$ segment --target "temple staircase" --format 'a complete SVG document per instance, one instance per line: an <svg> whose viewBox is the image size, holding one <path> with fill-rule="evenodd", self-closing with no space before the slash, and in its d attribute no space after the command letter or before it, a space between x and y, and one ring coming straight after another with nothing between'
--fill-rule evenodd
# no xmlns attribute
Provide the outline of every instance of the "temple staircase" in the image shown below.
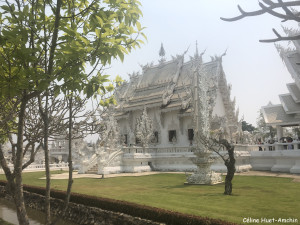
<svg viewBox="0 0 300 225"><path fill-rule="evenodd" d="M98 172L98 164L95 164L95 165L91 167L91 168L86 171L86 174L97 174Z"/></svg>
<svg viewBox="0 0 300 225"><path fill-rule="evenodd" d="M98 160L100 156L99 156L95 154L91 157L91 159L85 162L85 169L83 169L79 172L81 173L90 174L98 174L99 169ZM103 168L108 166L113 162L115 158L122 154L123 154L122 148L109 154L105 162L103 162Z"/></svg>

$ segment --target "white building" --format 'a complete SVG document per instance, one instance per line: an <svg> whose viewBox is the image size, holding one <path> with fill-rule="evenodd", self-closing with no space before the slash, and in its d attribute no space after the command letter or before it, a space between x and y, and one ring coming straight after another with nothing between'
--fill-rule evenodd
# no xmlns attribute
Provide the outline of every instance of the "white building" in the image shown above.
<svg viewBox="0 0 300 225"><path fill-rule="evenodd" d="M295 40L291 42L295 45L294 49L289 48L287 49L277 45L277 49L294 81L293 83L288 83L287 86L289 93L279 95L279 97L281 104L275 105L270 103L266 106L262 107L261 111L262 111L266 124L277 128L277 142L271 145L265 145L265 147L272 146L276 151L258 152L253 152L252 154L253 168L259 170L267 170L283 172L300 173L300 151L299 149L300 143L297 138L285 140L283 132L284 127L300 126L300 69L299 65L300 61L300 40ZM294 36L295 34L299 34L299 31L285 30L288 35Z"/></svg>
<svg viewBox="0 0 300 225"><path fill-rule="evenodd" d="M201 55L200 57L197 52L189 61L184 62L184 55L180 55L167 62L162 60L158 65L147 65L143 67L143 71L141 75L133 73L130 77L130 81L119 88L117 95L118 104L115 116L120 127L120 132L126 145L134 145L138 144L135 137L136 127L136 121L146 106L148 114L153 121L154 135L151 145L157 147L179 147L188 146L193 143L193 120L194 116L193 105L194 105L193 94L195 86L194 77L196 66L201 63L208 76L217 78L217 90L214 102L210 103L214 105L212 114L215 122L218 122L222 118L226 121L224 125L227 130L228 137L233 140L235 134L239 129L238 113L235 109L235 100L232 101L230 97L231 86L227 84L226 77L222 65L222 57L213 57L211 62L203 63Z"/></svg>
<svg viewBox="0 0 300 225"><path fill-rule="evenodd" d="M205 75L208 76L212 83L216 82L214 91L213 89L214 98L210 103L213 109L212 114L212 125L213 129L222 128L227 139L233 142L237 142L239 138L239 133L241 126L238 120L238 110L235 110L235 101L230 98L231 86L227 83L225 74L222 65L222 59L223 55L219 57L212 57L211 61L204 63L201 56L197 51L188 61L184 61L184 54L175 56L171 61L166 61L162 57L157 65L149 64L142 67L142 74L134 73L130 76L130 81L123 84L117 91L116 96L118 104L114 111L114 116L118 123L121 142L122 144L122 153L116 154L116 160L103 168L99 165L103 155L95 153L91 160L87 160L82 163L81 173L91 172L102 173L133 172L137 172L154 170L165 171L191 171L197 167L189 160L195 156L192 151L194 135L194 91L197 86L198 82L194 82L200 74L198 70L204 71ZM137 121L142 114L146 107L148 117L152 120L153 134L152 139L147 147L141 145L139 138L137 138ZM249 152L241 151L236 154L240 157L237 160L237 169L240 171L250 169ZM226 170L223 162L219 161L211 167L216 170ZM107 143L107 150L103 146L102 152L110 152L109 145ZM105 157L110 159L113 157L108 155Z"/></svg>

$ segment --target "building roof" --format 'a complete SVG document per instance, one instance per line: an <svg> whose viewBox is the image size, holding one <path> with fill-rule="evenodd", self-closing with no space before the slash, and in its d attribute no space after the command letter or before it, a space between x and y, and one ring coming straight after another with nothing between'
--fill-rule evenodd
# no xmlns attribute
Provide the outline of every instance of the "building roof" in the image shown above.
<svg viewBox="0 0 300 225"><path fill-rule="evenodd" d="M295 50L291 51L286 51L283 55L283 59L291 75L297 83L298 82L300 81L300 69L299 65L300 61L300 53Z"/></svg>
<svg viewBox="0 0 300 225"><path fill-rule="evenodd" d="M300 103L300 91L296 83L291 83L287 84L287 87L289 91L293 98L293 99L296 103Z"/></svg>
<svg viewBox="0 0 300 225"><path fill-rule="evenodd" d="M280 100L283 107L286 113L289 114L300 113L300 104L296 103L293 98L291 94L281 94L283 95L279 95Z"/></svg>
<svg viewBox="0 0 300 225"><path fill-rule="evenodd" d="M300 120L298 115L296 114L287 114L282 105L278 104L280 105L265 106L261 109L266 123L269 125L292 125L299 124Z"/></svg>
<svg viewBox="0 0 300 225"><path fill-rule="evenodd" d="M115 115L117 119L129 119L132 111L143 110L144 106L148 108L159 108L160 112L176 111L179 118L180 117L193 116L193 102L195 71L199 75L204 73L206 77L217 78L214 81L216 82L218 91L222 101L219 101L218 104L223 104L225 113L226 120L233 129L238 127L238 110L235 109L235 99L231 100L230 91L231 93L231 85L227 84L226 78L222 66L222 58L225 54L219 57L218 56L212 57L210 62L203 63L201 57L197 53L188 61L184 62L183 55L176 56L170 61L166 62L161 59L159 65L148 64L142 67L142 74L134 73L130 75L130 81L117 89L115 96L117 100L118 104L115 109Z"/></svg>
<svg viewBox="0 0 300 225"><path fill-rule="evenodd" d="M193 74L191 69L196 61L192 60L182 64L181 68L179 68L180 58L176 58L171 61L162 63L155 66L147 66L143 68L143 74L132 77L130 82L125 85L118 90L117 98L119 99L117 109L122 109L126 111L130 111L142 108L141 106L154 107L161 107L163 103L163 99L162 97L166 90L169 84L173 81L175 85L172 96L170 100L170 103L163 107L161 111L167 111L180 109L182 101L188 99L192 91L191 89L193 82ZM219 59L203 64L204 69L209 76L218 75L218 69L220 65ZM176 81L175 79L178 74L178 78Z"/></svg>

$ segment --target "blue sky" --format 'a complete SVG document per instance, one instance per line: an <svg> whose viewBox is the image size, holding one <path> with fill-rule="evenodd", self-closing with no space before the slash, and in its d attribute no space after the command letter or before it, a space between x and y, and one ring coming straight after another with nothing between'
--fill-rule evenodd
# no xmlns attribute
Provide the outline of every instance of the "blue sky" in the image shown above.
<svg viewBox="0 0 300 225"><path fill-rule="evenodd" d="M246 18L236 22L223 22L219 17L231 17L239 14L237 7L238 3L246 10L258 9L258 1L248 0L172 0L141 0L143 16L141 24L147 28L143 31L148 36L148 41L141 48L134 51L126 56L123 63L116 61L113 62L109 71L112 76L119 75L125 79L128 79L128 73L141 71L140 64L145 64L153 61L155 64L159 58L158 54L161 43L163 43L166 53L167 60L171 59L171 55L182 54L190 45L188 55L193 55L195 50L195 42L198 41L198 48L200 52L207 48L203 61L210 61L210 56L221 55L227 49L227 54L223 59L223 65L225 73L227 77L227 82L232 84L232 99L235 95L237 104L240 110L240 117L244 114L244 119L255 126L259 108L265 105L270 101L273 103L279 103L279 94L283 94L287 92L286 84L293 81L276 50L274 44L264 44L259 42L259 39L269 38L273 38L272 28L276 29L283 34L280 20L269 15L265 15L258 17ZM293 23L288 26L295 26Z"/></svg>

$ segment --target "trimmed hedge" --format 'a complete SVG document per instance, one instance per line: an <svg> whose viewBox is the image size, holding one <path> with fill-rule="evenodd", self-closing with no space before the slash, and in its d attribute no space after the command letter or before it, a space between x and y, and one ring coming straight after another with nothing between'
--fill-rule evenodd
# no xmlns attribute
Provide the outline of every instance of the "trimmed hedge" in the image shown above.
<svg viewBox="0 0 300 225"><path fill-rule="evenodd" d="M157 208L124 201L117 200L99 197L86 195L77 193L71 193L70 202L85 205L91 207L101 208L101 209L115 212L119 213L123 213L131 216L138 217L158 222L165 223L169 225L232 225L236 224L221 220L204 217L190 215ZM45 196L45 188L27 185L23 185L23 190ZM66 192L58 190L51 189L51 197L58 199L65 200L66 196ZM0 181L0 185L4 186L8 183L5 181Z"/></svg>

